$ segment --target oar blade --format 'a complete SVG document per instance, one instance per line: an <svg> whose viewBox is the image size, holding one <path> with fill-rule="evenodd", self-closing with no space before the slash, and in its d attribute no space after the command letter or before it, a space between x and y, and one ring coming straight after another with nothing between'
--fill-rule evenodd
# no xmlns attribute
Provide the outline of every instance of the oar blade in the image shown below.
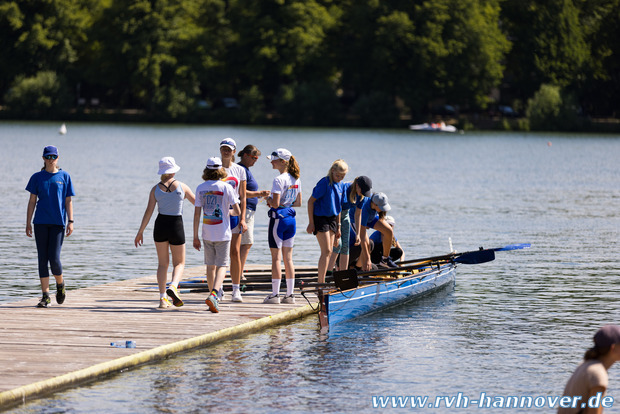
<svg viewBox="0 0 620 414"><path fill-rule="evenodd" d="M492 249L495 251L505 251L512 250L529 248L531 247L531 243L522 243L518 244L513 244L505 246L501 248Z"/></svg>
<svg viewBox="0 0 620 414"><path fill-rule="evenodd" d="M495 255L494 250L490 249L486 249L488 250L483 250L468 252L456 257L454 260L455 262L463 264L477 264L484 263L495 260Z"/></svg>

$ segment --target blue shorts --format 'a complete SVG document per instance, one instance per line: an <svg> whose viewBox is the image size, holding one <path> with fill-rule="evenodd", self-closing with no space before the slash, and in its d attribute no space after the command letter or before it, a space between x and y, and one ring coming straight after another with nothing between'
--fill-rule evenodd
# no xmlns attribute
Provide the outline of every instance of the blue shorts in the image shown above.
<svg viewBox="0 0 620 414"><path fill-rule="evenodd" d="M229 216L230 220L230 227L232 231L233 234L239 234L242 232L240 228L238 230L237 228L239 225L240 220L239 216L231 216L233 215Z"/></svg>
<svg viewBox="0 0 620 414"><path fill-rule="evenodd" d="M277 209L271 209L268 213L270 219L269 223L268 236L269 247L279 249L283 247L293 247L294 243L294 239L296 232L296 221L295 217L296 213L294 209L290 208L281 208Z"/></svg>

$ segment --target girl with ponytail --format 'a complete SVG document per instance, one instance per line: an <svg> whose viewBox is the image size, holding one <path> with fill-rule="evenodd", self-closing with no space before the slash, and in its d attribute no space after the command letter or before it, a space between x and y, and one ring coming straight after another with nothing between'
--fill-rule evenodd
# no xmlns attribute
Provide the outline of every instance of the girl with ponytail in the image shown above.
<svg viewBox="0 0 620 414"><path fill-rule="evenodd" d="M301 186L299 165L289 150L282 148L278 148L267 157L271 162L273 168L281 172L273 181L272 190L267 202L270 209L268 214L270 218L268 234L268 238L272 259L272 293L263 302L273 304L280 303L296 303L293 294L295 279L295 271L292 256L292 252L296 230L295 210L292 208L301 206ZM286 277L286 296L280 300L279 292L281 281L281 263L283 259Z"/></svg>
<svg viewBox="0 0 620 414"><path fill-rule="evenodd" d="M564 390L563 396L570 396L574 402L577 398L578 402L575 407L558 407L558 414L586 414L595 413L599 414L603 412L603 407L600 403L608 387L608 370L616 361L620 360L620 325L606 325L599 329L594 336L594 346L586 351L583 362L578 366L568 381ZM590 399L595 403L591 407Z"/></svg>

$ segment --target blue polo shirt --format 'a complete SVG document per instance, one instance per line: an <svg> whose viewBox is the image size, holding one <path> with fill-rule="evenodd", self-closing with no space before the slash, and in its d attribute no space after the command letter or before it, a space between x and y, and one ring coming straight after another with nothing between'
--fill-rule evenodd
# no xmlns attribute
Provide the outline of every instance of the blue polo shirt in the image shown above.
<svg viewBox="0 0 620 414"><path fill-rule="evenodd" d="M337 215L342 211L343 191L343 182L329 184L331 183L328 177L323 177L316 185L312 191L312 195L316 200L314 204L314 210L313 214L317 216L324 216L328 217Z"/></svg>
<svg viewBox="0 0 620 414"><path fill-rule="evenodd" d="M238 164L243 167L246 171L246 191L257 191L259 187L257 182L250 171L248 167L240 163ZM258 203L258 197L253 197L251 198L246 198L246 209L250 210L255 211Z"/></svg>
<svg viewBox="0 0 620 414"><path fill-rule="evenodd" d="M75 195L70 176L67 172L60 170L53 174L43 170L32 175L25 189L32 194L37 195L37 202L33 222L33 224L49 224L65 226L66 220L66 198Z"/></svg>

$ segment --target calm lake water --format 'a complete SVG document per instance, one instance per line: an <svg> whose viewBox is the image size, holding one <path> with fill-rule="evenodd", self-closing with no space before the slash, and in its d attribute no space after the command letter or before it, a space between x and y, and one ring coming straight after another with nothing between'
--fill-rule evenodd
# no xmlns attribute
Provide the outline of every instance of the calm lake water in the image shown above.
<svg viewBox="0 0 620 414"><path fill-rule="evenodd" d="M34 240L24 236L28 177L42 167L41 152L46 144L59 146L61 167L71 174L75 187L75 234L65 240L62 255L65 276L70 289L156 273L156 254L150 235L139 250L132 245L152 186L158 181L157 162L163 156L174 156L181 169L176 178L196 188L207 158L218 154L219 140L233 136L240 148L251 142L267 154L279 146L290 149L301 165L304 206L298 210L298 233L295 251L296 265L315 265L319 250L315 237L306 234L307 217L305 205L313 187L337 157L350 163L349 180L360 174L372 177L374 189L388 194L396 222L396 234L410 259L448 252L448 237L459 251L529 242L532 249L498 253L495 262L458 268L456 284L432 296L348 323L321 337L314 317L113 376L106 380L53 395L10 411L18 413L103 412L128 413L177 412L362 412L394 411L374 408L372 396L456 396L459 392L473 400L483 392L491 396L557 396L590 343L593 333L604 323L620 323L620 136L469 132L465 134L440 135L383 130L308 129L141 125L69 124L67 136L59 136L57 123L0 123L0 143L6 155L0 167L3 201L0 205L2 254L0 304L29 297L35 306L39 293ZM257 213L256 242L250 253L249 263L268 263L266 206L261 204ZM252 170L262 188L267 188L276 173L263 157ZM620 412L620 370L615 365L610 371L609 395L619 400L609 412ZM188 249L187 266L201 266L202 254ZM190 234L193 209L187 202L184 214L186 232ZM489 410L505 412L554 412L550 408ZM419 412L452 412L444 406Z"/></svg>

